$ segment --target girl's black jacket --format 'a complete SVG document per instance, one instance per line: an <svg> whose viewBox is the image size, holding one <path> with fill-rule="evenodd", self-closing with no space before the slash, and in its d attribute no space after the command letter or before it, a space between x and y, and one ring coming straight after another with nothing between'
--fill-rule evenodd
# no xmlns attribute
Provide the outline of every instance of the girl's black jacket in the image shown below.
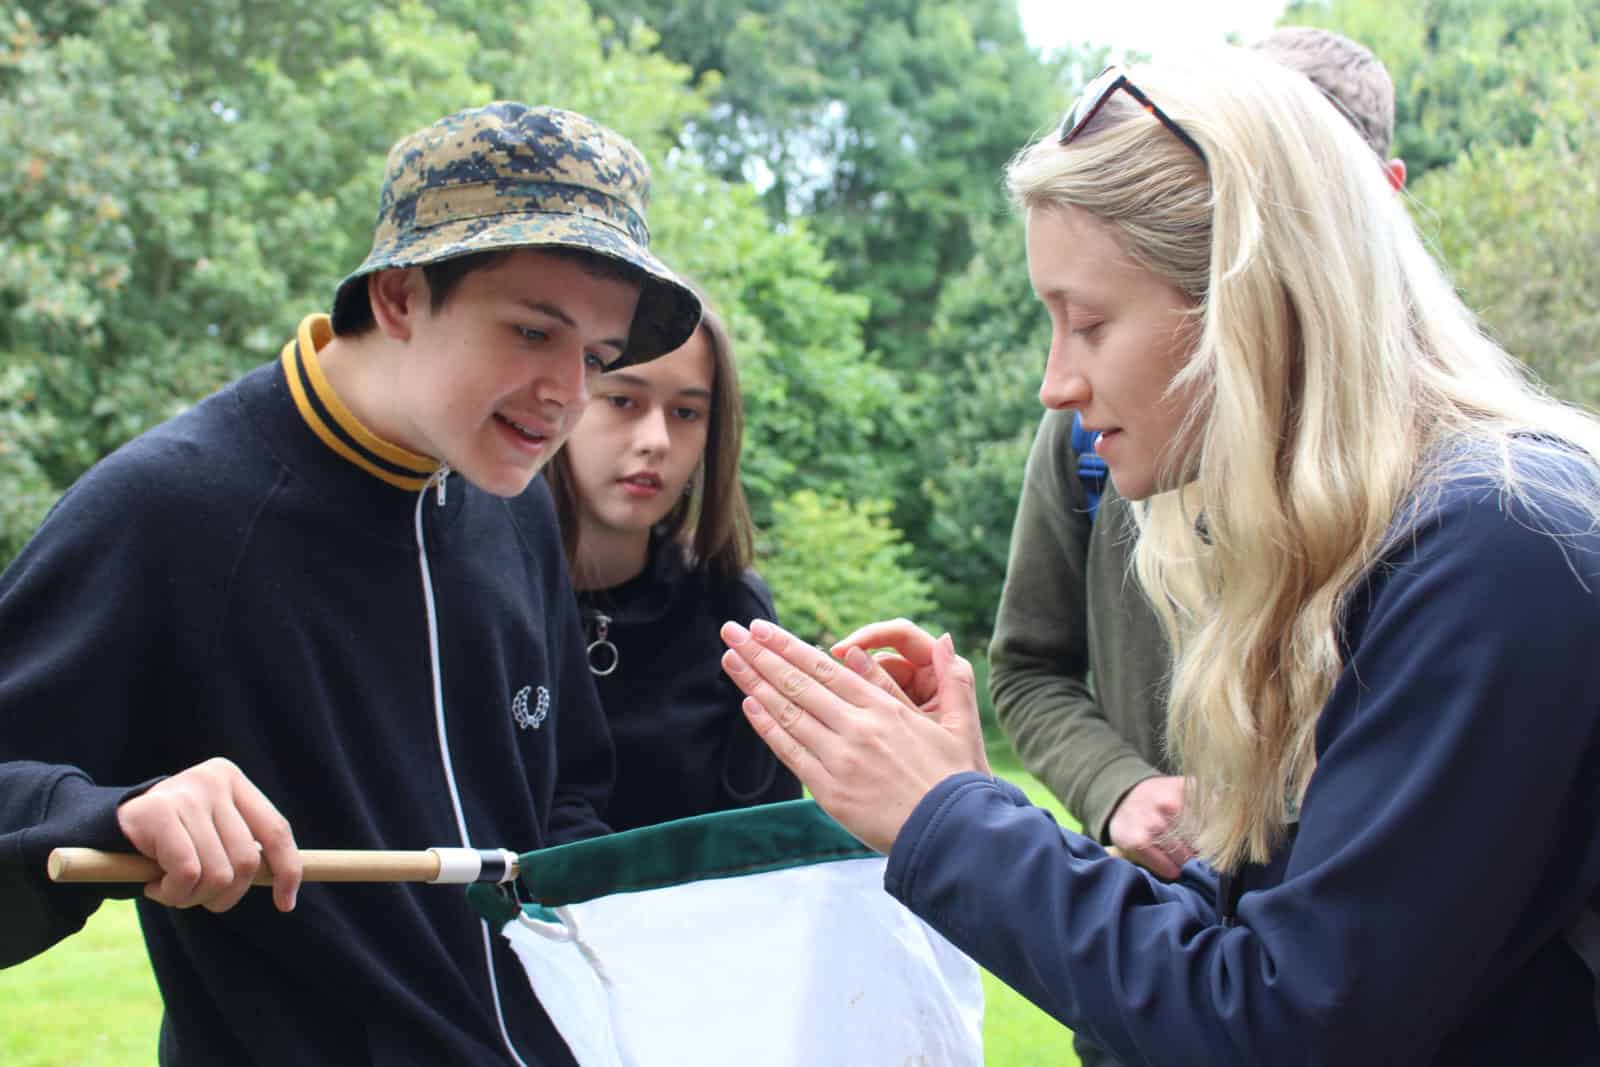
<svg viewBox="0 0 1600 1067"><path fill-rule="evenodd" d="M755 618L777 621L769 589L752 570L736 581L718 582L702 568L690 569L680 546L654 538L645 571L625 584L578 594L587 634L596 643L603 625L608 644L591 644L590 664L599 671L613 670L596 678L615 749L617 774L605 820L617 831L721 810L798 798L800 785L757 736L740 709L742 695L722 671L719 660L725 648L717 631L729 619L747 626Z"/></svg>

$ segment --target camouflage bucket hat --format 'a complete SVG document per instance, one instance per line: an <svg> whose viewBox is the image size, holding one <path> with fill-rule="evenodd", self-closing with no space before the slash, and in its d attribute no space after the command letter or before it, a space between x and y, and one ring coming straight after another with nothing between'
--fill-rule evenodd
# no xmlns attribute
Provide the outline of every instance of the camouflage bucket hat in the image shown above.
<svg viewBox="0 0 1600 1067"><path fill-rule="evenodd" d="M527 247L579 248L631 265L643 275L640 299L620 366L649 360L678 348L693 334L701 316L696 294L649 251L645 215L650 179L648 166L636 147L621 136L580 114L555 108L499 102L453 114L401 140L389 152L372 250L361 266L338 285L332 314L336 330L351 320L367 291L361 279L378 270L424 265L472 253Z"/></svg>

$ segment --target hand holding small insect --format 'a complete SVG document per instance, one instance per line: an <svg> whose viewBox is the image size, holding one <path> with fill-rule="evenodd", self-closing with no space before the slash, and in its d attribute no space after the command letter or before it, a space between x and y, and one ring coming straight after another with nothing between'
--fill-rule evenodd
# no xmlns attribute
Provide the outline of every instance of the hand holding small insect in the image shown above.
<svg viewBox="0 0 1600 1067"><path fill-rule="evenodd" d="M972 667L956 654L949 635L936 639L908 621L898 620L867 626L832 646L843 662L760 620L748 630L731 621L723 626L724 669L747 696L743 707L756 731L805 785L823 808L869 846L887 853L914 807L939 781L962 771L989 772L982 742ZM887 650L869 657L866 648Z"/></svg>

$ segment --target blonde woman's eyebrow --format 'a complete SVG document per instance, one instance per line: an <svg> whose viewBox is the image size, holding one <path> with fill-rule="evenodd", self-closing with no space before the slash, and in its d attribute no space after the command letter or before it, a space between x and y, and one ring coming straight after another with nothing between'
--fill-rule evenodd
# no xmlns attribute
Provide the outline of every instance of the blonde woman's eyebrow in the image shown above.
<svg viewBox="0 0 1600 1067"><path fill-rule="evenodd" d="M1091 296L1085 294L1081 289L1076 291L1068 287L1061 286L1052 288L1037 294L1039 300L1043 303L1056 303L1062 306L1072 306L1083 307L1091 305L1095 302Z"/></svg>

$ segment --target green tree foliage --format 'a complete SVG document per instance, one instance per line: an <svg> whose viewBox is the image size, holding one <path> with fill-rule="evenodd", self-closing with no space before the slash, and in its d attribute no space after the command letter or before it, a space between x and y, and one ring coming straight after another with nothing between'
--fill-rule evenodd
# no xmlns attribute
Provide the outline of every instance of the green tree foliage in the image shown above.
<svg viewBox="0 0 1600 1067"><path fill-rule="evenodd" d="M1406 159L1413 179L1450 163L1474 146L1529 144L1539 127L1539 103L1549 100L1568 71L1594 64L1600 47L1600 6L1592 0L1416 0L1398 4L1388 0L1295 0L1282 18L1284 24L1325 26L1366 44L1383 60L1394 78L1397 93L1395 153Z"/></svg>
<svg viewBox="0 0 1600 1067"><path fill-rule="evenodd" d="M1005 571L1012 523L1033 435L1043 411L1037 395L1051 335L1048 319L1032 292L1025 261L1022 219L1009 215L989 222L978 233L978 251L966 270L946 288L935 315L928 344L946 370L943 380L930 386L947 397L940 409L949 421L940 431L927 434L920 476L921 499L927 504L914 528L922 532L925 566L941 577L935 593L941 614L966 645L980 643L990 632Z"/></svg>
<svg viewBox="0 0 1600 1067"><path fill-rule="evenodd" d="M1398 5L1371 0L1301 0L1290 5L1283 22L1331 27L1369 45L1388 66L1396 82L1397 131L1394 153L1408 161L1420 228L1433 239L1448 270L1492 333L1559 395L1593 406L1600 403L1600 382L1594 362L1600 335L1594 292L1600 277L1600 215L1596 197L1596 71L1600 69L1600 7L1591 0L1436 0Z"/></svg>
<svg viewBox="0 0 1600 1067"><path fill-rule="evenodd" d="M398 136L450 111L502 96L549 102L595 114L628 133L658 164L653 220L658 248L705 283L733 324L750 401L750 491L759 518L775 521L774 502L806 487L840 495L886 496L888 478L869 458L869 445L897 392L893 377L863 358L864 299L839 292L819 241L804 224L775 227L751 187L728 184L673 147L681 128L707 109L703 80L654 49L655 34L641 26L620 40L578 4L549 0L495 6L458 0L380 8L354 0L52 2L0 14L0 454L0 562L13 556L54 497L97 457L276 353L304 312L326 306L337 280L365 256L386 150ZM854 570L843 578L871 583L877 577ZM792 568L800 595L807 572Z"/></svg>
<svg viewBox="0 0 1600 1067"><path fill-rule="evenodd" d="M771 559L765 570L782 624L809 642L829 643L865 624L891 616L906 616L916 621L933 607L926 576L906 561L912 551L888 519L888 502L864 500L853 503L803 490L775 503L776 520L769 531Z"/></svg>
<svg viewBox="0 0 1600 1067"><path fill-rule="evenodd" d="M686 139L717 174L766 182L763 196L774 219L803 219L825 240L842 289L868 298L863 344L899 375L899 388L863 432L886 492L866 483L867 471L822 491L855 498L893 495L893 517L936 582L939 609L966 638L988 632L1003 570L1022 458L1037 415L1035 359L1020 370L1015 350L994 340L1038 325L1015 227L1003 231L1015 241L991 238L1008 214L999 180L1003 165L1015 151L1058 117L1067 97L1057 75L1070 69L1079 79L1098 56L1068 51L1046 62L1023 41L1015 5L1005 0L760 0L737 3L707 0L663 6L642 0L596 0L621 28L646 22L661 34L662 48L702 76L718 75L711 112L696 122ZM978 255L983 240L996 244L992 255Z"/></svg>
<svg viewBox="0 0 1600 1067"><path fill-rule="evenodd" d="M1075 82L1099 67L1089 48L1042 60L1024 44L1012 0L595 0L596 10L565 0L401 0L388 6L355 0L26 0L0 9L0 507L0 562L8 559L59 492L104 452L274 354L304 312L326 305L336 280L365 255L385 150L397 136L449 111L498 97L538 100L593 113L636 140L658 167L652 219L658 249L704 284L733 327L749 412L745 469L766 552L761 563L790 614L835 634L871 617L931 611L969 644L988 632L1025 456L1039 413L1036 385L1049 334L1027 284L1019 224L1000 199L1004 160L1059 115ZM1565 395L1596 404L1597 167L1594 74L1600 52L1600 7L1591 0L1296 0L1283 21L1327 25L1372 46L1397 78L1398 154L1408 158L1423 227L1492 331ZM859 526L882 551L853 551Z"/></svg>
<svg viewBox="0 0 1600 1067"><path fill-rule="evenodd" d="M892 491L891 472L871 459L877 427L894 418L895 376L866 359L860 336L866 301L833 288L830 264L803 223L775 229L766 218L755 191L747 185L731 186L693 167L679 166L669 173L652 218L661 244L677 253L673 261L704 287L731 327L747 414L743 476L759 526L775 521L773 502L802 486L839 497L885 497Z"/></svg>
<svg viewBox="0 0 1600 1067"><path fill-rule="evenodd" d="M1477 309L1490 332L1559 396L1600 410L1600 67L1568 75L1556 84L1550 98L1537 104L1538 131L1528 145L1489 145L1473 150L1451 167L1434 172L1414 188L1423 227L1434 231L1437 247L1469 304Z"/></svg>
<svg viewBox="0 0 1600 1067"><path fill-rule="evenodd" d="M53 484L34 458L39 436L57 432L52 420L24 417L23 409L32 404L29 377L22 366L0 356L0 399L0 424L0 485L5 488L0 494L0 563L9 560L44 514L57 495Z"/></svg>
<svg viewBox="0 0 1600 1067"><path fill-rule="evenodd" d="M720 73L712 110L694 124L689 140L724 178L766 181L765 198L775 218L809 217L837 265L840 288L869 298L866 346L881 352L888 366L922 372L929 314L946 279L960 272L973 254L972 226L1000 206L997 176L1007 158L1054 115L1051 71L1025 43L1014 3L990 0L702 0L663 7L648 0L597 0L596 9L614 17L620 27L646 22L660 32L662 49L701 74Z"/></svg>

